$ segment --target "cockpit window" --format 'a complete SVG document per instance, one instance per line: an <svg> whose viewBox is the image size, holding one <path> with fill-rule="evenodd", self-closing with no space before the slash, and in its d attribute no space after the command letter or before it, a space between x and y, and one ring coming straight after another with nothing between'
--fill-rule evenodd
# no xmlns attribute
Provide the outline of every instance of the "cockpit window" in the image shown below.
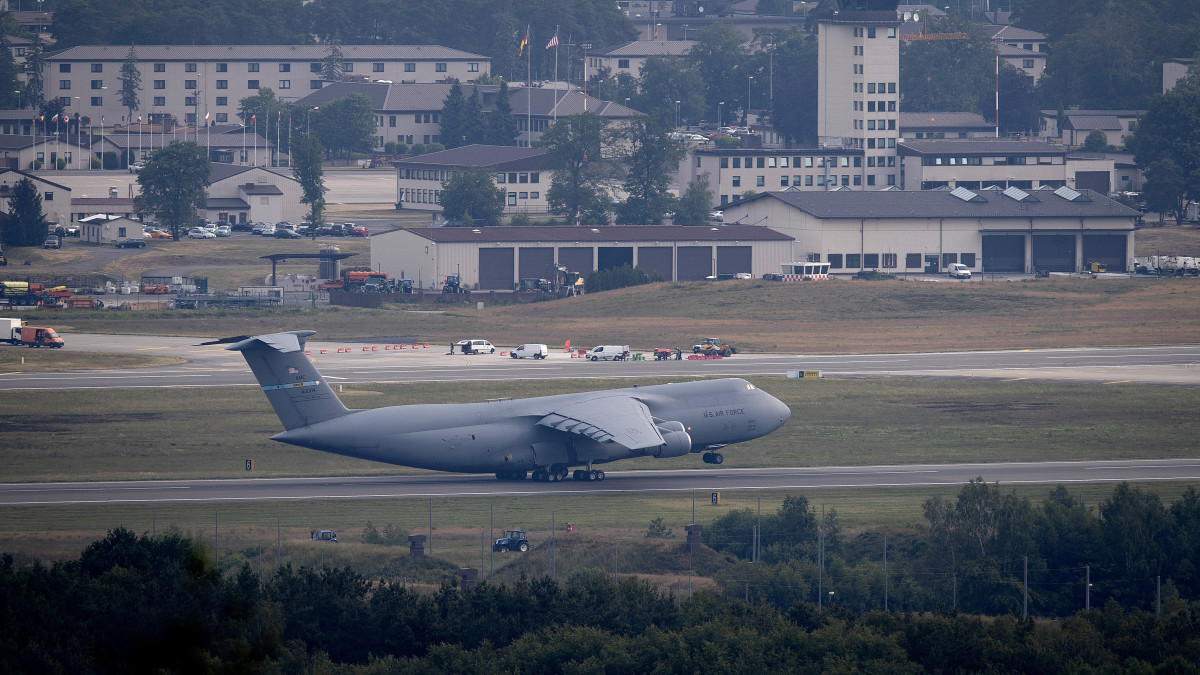
<svg viewBox="0 0 1200 675"><path fill-rule="evenodd" d="M746 389L750 391L755 390L756 388L753 384L747 383L746 385Z"/></svg>

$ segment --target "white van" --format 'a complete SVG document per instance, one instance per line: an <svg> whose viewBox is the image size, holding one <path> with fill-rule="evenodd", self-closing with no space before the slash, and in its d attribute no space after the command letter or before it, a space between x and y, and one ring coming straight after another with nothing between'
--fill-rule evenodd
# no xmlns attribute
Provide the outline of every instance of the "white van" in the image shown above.
<svg viewBox="0 0 1200 675"><path fill-rule="evenodd" d="M628 357L630 352L628 346L605 345L595 347L587 353L586 358L592 361L605 360L624 360Z"/></svg>
<svg viewBox="0 0 1200 675"><path fill-rule="evenodd" d="M546 344L523 344L511 351L510 356L514 359L522 358L545 359L548 354L548 349Z"/></svg>
<svg viewBox="0 0 1200 675"><path fill-rule="evenodd" d="M947 273L950 278L969 279L973 276L972 275L970 268L964 264L960 263L951 263L947 269Z"/></svg>

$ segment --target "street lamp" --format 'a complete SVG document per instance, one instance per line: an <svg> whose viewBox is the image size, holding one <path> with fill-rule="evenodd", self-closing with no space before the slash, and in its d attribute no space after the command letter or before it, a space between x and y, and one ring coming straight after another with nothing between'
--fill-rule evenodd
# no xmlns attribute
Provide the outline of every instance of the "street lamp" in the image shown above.
<svg viewBox="0 0 1200 675"><path fill-rule="evenodd" d="M679 117L680 105L681 101L676 99L675 104L676 111L675 122L675 128L678 129L679 125Z"/></svg>
<svg viewBox="0 0 1200 675"><path fill-rule="evenodd" d="M769 43L765 46L769 49L769 100L773 107L773 57L775 45L774 43Z"/></svg>
<svg viewBox="0 0 1200 675"><path fill-rule="evenodd" d="M307 133L311 135L311 112L315 110L319 110L319 106L314 106L316 107L309 108L306 116L307 126Z"/></svg>
<svg viewBox="0 0 1200 675"><path fill-rule="evenodd" d="M749 127L749 117L748 117L751 104L751 84L754 77L752 76L748 76L747 95L746 110L745 108L744 122L745 126Z"/></svg>
<svg viewBox="0 0 1200 675"><path fill-rule="evenodd" d="M718 103L718 127L722 127L722 108L725 103L726 102L722 101Z"/></svg>
<svg viewBox="0 0 1200 675"><path fill-rule="evenodd" d="M683 40L686 41L687 39L687 34L689 26L689 25L685 23L685 24L682 25L683 31Z"/></svg>
<svg viewBox="0 0 1200 675"><path fill-rule="evenodd" d="M76 156L81 148L81 128L79 122L78 112L80 96L75 96L72 98L76 101L77 137L77 146L74 152L72 152L72 160L71 164L74 165L76 161ZM68 146L69 144L69 119L68 121Z"/></svg>

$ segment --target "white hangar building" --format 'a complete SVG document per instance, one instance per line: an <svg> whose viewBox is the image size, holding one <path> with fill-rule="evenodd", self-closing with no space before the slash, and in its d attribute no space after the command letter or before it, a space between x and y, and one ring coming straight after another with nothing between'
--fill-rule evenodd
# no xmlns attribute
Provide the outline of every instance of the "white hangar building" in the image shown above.
<svg viewBox="0 0 1200 675"><path fill-rule="evenodd" d="M371 237L371 266L392 276L412 278L423 288L440 288L447 274L459 274L467 287L484 290L511 290L522 278L553 278L557 264L579 274L629 265L636 266L652 276L657 272L666 280L702 280L711 275L778 272L780 262L788 260L792 250L792 238L762 226L734 225L726 226L608 226L596 228L568 226L552 227L526 226L405 228Z"/></svg>
<svg viewBox="0 0 1200 675"><path fill-rule="evenodd" d="M831 273L876 270L897 273L938 273L953 263L963 263L976 272L1034 273L1039 271L1080 272L1090 261L1105 263L1110 270L1131 270L1134 251L1134 232L1139 213L1091 190L1076 191L1066 187L1027 191L1017 189L973 191L960 187L952 191L787 191L762 193L725 207L725 221L750 222L770 227L794 240L792 260L830 263Z"/></svg>

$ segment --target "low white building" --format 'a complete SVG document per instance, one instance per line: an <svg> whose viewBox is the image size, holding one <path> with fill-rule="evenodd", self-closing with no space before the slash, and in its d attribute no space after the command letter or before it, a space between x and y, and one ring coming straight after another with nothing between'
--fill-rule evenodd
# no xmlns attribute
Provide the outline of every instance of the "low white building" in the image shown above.
<svg viewBox="0 0 1200 675"><path fill-rule="evenodd" d="M200 211L199 215L215 221L238 222L300 222L309 210L300 202L302 190L298 181L291 177L279 174L265 168L213 163L211 169L207 208Z"/></svg>
<svg viewBox="0 0 1200 675"><path fill-rule="evenodd" d="M396 201L403 208L441 213L440 193L443 185L458 170L483 167L493 170L495 184L505 191L504 213L545 213L549 210L546 195L551 179L546 150L535 148L487 145L470 145L408 158L392 163L396 170Z"/></svg>
<svg viewBox="0 0 1200 675"><path fill-rule="evenodd" d="M693 281L716 275L750 273L756 276L778 272L780 263L791 258L792 239L765 227L745 226L609 226L596 228L527 226L523 227L449 227L403 228L371 237L371 266L394 277L413 279L421 289L440 289L447 274L458 274L469 289L511 291L521 278L553 278L558 268L586 276L589 272L629 265L667 280Z"/></svg>
<svg viewBox="0 0 1200 675"><path fill-rule="evenodd" d="M1042 271L1072 272L1083 270L1090 261L1105 263L1109 270L1132 270L1135 223L1141 214L1091 190L1075 191L1065 187L1054 190L1008 190L901 191L767 192L725 207L725 220L761 223L793 239L793 255L786 260L829 262L831 273L851 273L870 269L899 274L942 273L951 263L964 263L977 274L987 272L1030 273Z"/></svg>
<svg viewBox="0 0 1200 675"><path fill-rule="evenodd" d="M80 228L80 235L81 241L101 245L111 245L126 238L142 239L144 230L141 222L121 216L111 216L103 214L97 214L76 221Z"/></svg>
<svg viewBox="0 0 1200 675"><path fill-rule="evenodd" d="M71 188L49 180L37 175L14 169L0 169L0 213L8 213L9 201L13 193L13 186L19 181L26 178L30 179L35 184L42 199L42 210L47 221L56 224L64 224L70 220L71 200Z"/></svg>

